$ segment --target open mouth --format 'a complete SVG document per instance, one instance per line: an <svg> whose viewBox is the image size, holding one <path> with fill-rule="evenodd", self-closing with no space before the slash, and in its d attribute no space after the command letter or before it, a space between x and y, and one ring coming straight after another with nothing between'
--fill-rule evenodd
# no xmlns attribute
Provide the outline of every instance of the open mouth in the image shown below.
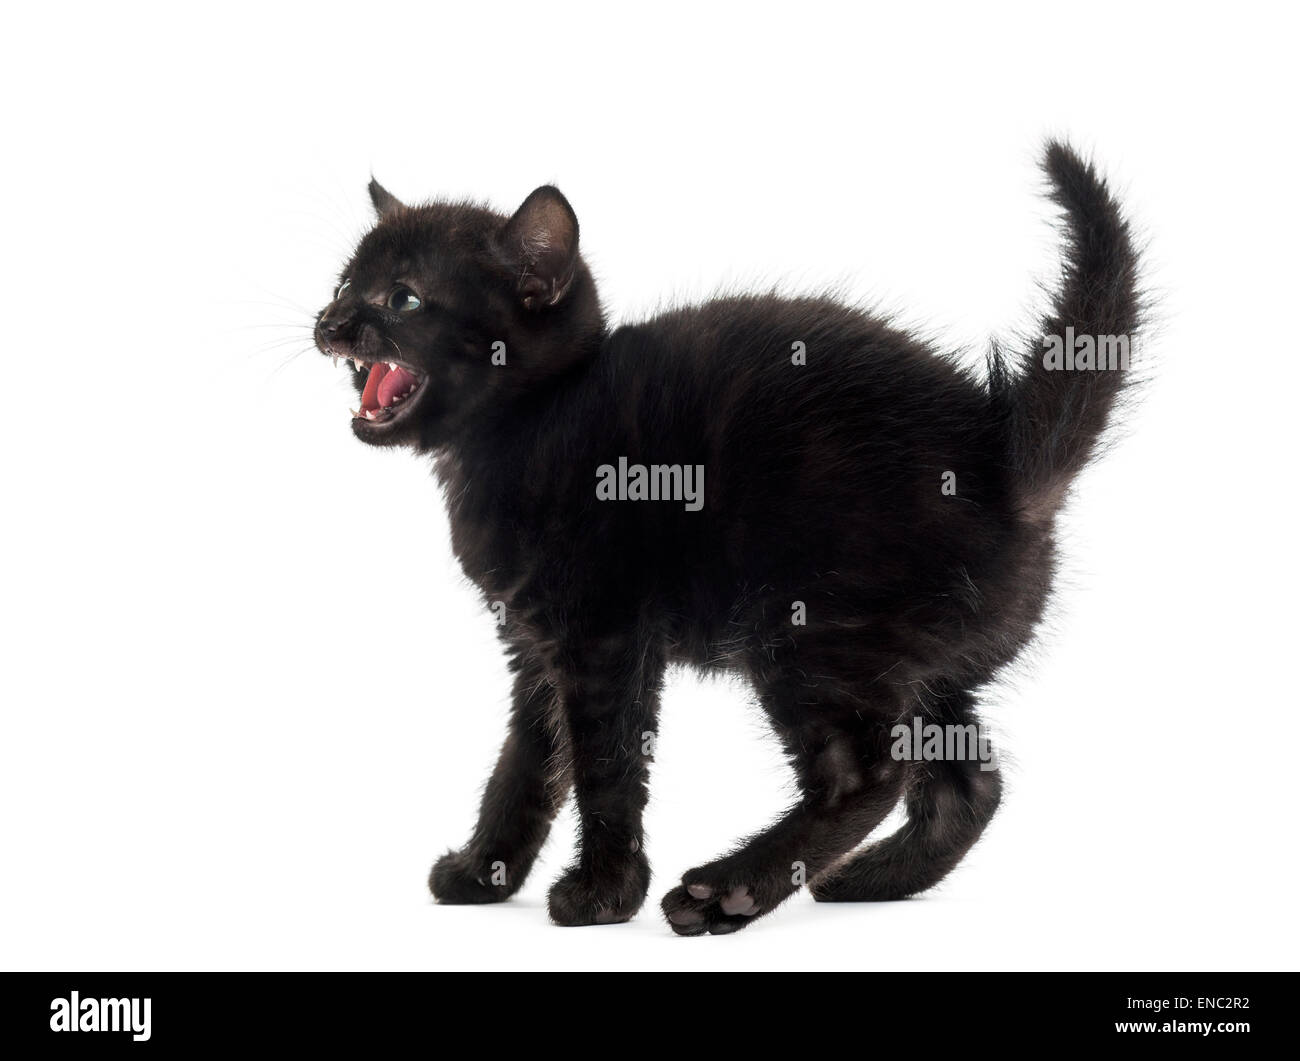
<svg viewBox="0 0 1300 1061"><path fill-rule="evenodd" d="M413 406L414 400L425 384L425 377L412 367L394 362L377 362L370 364L354 358L352 362L357 372L367 372L359 410L351 410L353 419L378 424L395 422Z"/></svg>

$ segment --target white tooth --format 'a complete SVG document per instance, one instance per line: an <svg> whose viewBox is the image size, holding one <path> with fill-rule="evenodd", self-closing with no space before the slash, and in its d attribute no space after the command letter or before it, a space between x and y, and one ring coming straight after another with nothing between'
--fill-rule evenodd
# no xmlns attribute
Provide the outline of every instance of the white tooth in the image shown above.
<svg viewBox="0 0 1300 1061"><path fill-rule="evenodd" d="M389 362L387 367L391 370L396 370L397 367L396 363Z"/></svg>
<svg viewBox="0 0 1300 1061"><path fill-rule="evenodd" d="M357 418L360 414L355 410L349 409L350 414L353 418Z"/></svg>
<svg viewBox="0 0 1300 1061"><path fill-rule="evenodd" d="M364 366L362 360L355 358L352 359L356 370L358 372L362 371Z"/></svg>

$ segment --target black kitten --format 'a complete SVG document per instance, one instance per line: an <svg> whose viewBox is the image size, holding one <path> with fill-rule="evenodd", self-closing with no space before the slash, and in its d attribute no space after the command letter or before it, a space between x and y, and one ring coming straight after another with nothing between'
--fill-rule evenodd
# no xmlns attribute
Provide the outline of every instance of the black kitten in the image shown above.
<svg viewBox="0 0 1300 1061"><path fill-rule="evenodd" d="M351 428L362 441L435 453L459 560L495 612L515 676L512 723L469 843L437 860L429 884L441 903L500 902L522 885L558 811L572 788L581 825L577 858L549 891L550 917L563 926L626 921L642 906L650 879L641 822L664 668L675 661L740 673L751 683L794 768L803 796L781 819L725 856L686 872L662 903L676 933L731 933L769 912L806 882L818 901L900 900L938 884L974 844L999 804L1001 782L988 756L954 753L951 737L974 731L976 695L1032 638L1054 575L1053 524L1071 481L1092 455L1127 378L1127 345L1137 326L1136 259L1125 221L1102 180L1065 145L1050 144L1043 164L1068 221L1068 253L1060 292L1040 328L1043 340L1009 364L993 351L986 379L975 378L913 337L834 300L758 295L714 301L609 331L578 245L578 220L558 189L539 187L510 218L466 202L406 207L372 181L378 225L362 240L316 330L322 352L351 359L361 404ZM901 799L909 820L898 833L855 851Z"/></svg>

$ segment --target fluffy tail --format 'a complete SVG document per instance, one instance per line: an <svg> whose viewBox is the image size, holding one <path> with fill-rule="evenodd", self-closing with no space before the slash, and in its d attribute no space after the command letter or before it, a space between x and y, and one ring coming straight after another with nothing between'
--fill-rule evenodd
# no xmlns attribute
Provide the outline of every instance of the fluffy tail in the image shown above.
<svg viewBox="0 0 1300 1061"><path fill-rule="evenodd" d="M990 358L990 387L1005 427L1007 455L1022 510L1034 520L1050 520L1060 506L1072 480L1094 455L1117 399L1134 378L1128 363L1141 317L1141 300L1137 287L1137 258L1126 221L1103 179L1067 145L1051 141L1042 162L1052 186L1051 197L1066 213L1066 239L1061 284L1050 311L1042 319L1031 349L1024 356L1024 371L1013 374L995 349Z"/></svg>

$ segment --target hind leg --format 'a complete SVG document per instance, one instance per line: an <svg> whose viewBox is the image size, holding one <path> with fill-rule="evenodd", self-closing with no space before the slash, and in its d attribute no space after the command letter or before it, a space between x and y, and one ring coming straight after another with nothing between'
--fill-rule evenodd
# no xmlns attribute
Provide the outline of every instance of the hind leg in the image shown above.
<svg viewBox="0 0 1300 1061"><path fill-rule="evenodd" d="M871 832L899 801L906 774L906 764L891 759L887 725L876 721L853 727L821 720L785 734L804 797L771 827L751 838L731 854L684 873L681 885L666 894L661 906L673 930L680 935L722 934L736 931L775 908L807 881L829 868Z"/></svg>
<svg viewBox="0 0 1300 1061"><path fill-rule="evenodd" d="M897 832L870 846L812 882L810 890L817 901L828 902L900 900L934 887L950 873L977 841L998 808L1002 788L1000 774L989 761L962 759L910 763L905 800L909 820ZM965 693L944 697L941 709L930 717L964 726L976 724L970 696Z"/></svg>

